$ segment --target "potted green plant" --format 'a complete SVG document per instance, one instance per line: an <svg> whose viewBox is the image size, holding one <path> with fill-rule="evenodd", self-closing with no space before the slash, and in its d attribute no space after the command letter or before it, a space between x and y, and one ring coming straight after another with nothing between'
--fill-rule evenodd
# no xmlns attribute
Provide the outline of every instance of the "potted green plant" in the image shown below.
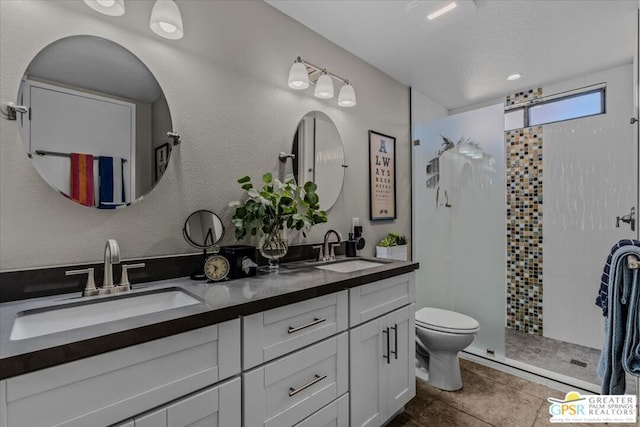
<svg viewBox="0 0 640 427"><path fill-rule="evenodd" d="M408 241L406 236L392 232L379 241L376 246L376 257L400 260L405 261L407 260L407 245Z"/></svg>
<svg viewBox="0 0 640 427"><path fill-rule="evenodd" d="M284 256L288 249L288 243L286 237L283 233L286 229L294 229L302 232L305 237L308 230L314 225L327 222L328 218L326 212L320 209L318 196L316 192L317 186L312 182L307 182L301 186L297 185L293 176L287 177L284 182L274 178L271 173L265 173L262 177L262 188L254 186L249 176L245 176L237 180L245 192L245 201L233 201L228 205L236 208L231 222L235 228L235 236L239 241L247 236L256 236L260 238L259 249L262 255L269 260L271 268L277 268L278 259Z"/></svg>

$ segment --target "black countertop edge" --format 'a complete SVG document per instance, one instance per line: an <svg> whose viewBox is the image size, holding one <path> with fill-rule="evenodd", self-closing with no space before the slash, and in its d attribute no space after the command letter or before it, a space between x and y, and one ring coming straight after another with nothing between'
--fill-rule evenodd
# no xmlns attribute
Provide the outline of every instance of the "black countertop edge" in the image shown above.
<svg viewBox="0 0 640 427"><path fill-rule="evenodd" d="M8 357L0 359L0 380L20 375L112 351L204 327L267 310L280 307L392 277L411 272L419 268L419 263L405 263L388 270L367 273L318 286L263 298L237 305L221 308L118 332L84 340Z"/></svg>

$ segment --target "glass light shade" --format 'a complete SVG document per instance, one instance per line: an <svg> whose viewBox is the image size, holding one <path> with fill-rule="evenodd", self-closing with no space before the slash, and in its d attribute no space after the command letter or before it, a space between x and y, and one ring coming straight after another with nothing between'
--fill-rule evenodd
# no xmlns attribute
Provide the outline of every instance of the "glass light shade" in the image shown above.
<svg viewBox="0 0 640 427"><path fill-rule="evenodd" d="M333 82L331 78L328 74L324 73L318 79L316 83L315 91L314 92L314 96L318 98L327 99L333 98L334 94Z"/></svg>
<svg viewBox="0 0 640 427"><path fill-rule="evenodd" d="M352 107L356 105L356 98L354 89L352 85L348 83L345 83L340 90L338 98L338 105L342 107Z"/></svg>
<svg viewBox="0 0 640 427"><path fill-rule="evenodd" d="M162 37L173 40L177 40L183 38L183 24L181 14L177 5L173 0L157 0L153 7L150 20L150 27L153 32Z"/></svg>
<svg viewBox="0 0 640 427"><path fill-rule="evenodd" d="M94 10L106 15L111 16L122 16L125 12L124 0L84 0L85 4Z"/></svg>
<svg viewBox="0 0 640 427"><path fill-rule="evenodd" d="M309 80L306 67L304 63L300 62L294 62L290 69L288 80L288 86L293 89L300 90L305 89L309 87Z"/></svg>

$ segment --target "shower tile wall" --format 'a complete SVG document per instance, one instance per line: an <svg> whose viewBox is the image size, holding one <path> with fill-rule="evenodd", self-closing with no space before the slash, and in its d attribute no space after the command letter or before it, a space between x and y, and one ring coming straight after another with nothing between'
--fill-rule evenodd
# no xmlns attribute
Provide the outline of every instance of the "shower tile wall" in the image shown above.
<svg viewBox="0 0 640 427"><path fill-rule="evenodd" d="M543 335L543 294L542 279L543 244L542 222L543 218L542 203L543 154L542 133L542 125L505 132L507 188L507 322L507 327L532 334ZM539 90L516 94L523 102L541 94ZM512 99L507 96L507 104Z"/></svg>
<svg viewBox="0 0 640 427"><path fill-rule="evenodd" d="M526 91L519 92L512 95L507 95L505 102L505 107L525 102L530 101L539 97L542 96L542 87L537 89L530 89Z"/></svg>

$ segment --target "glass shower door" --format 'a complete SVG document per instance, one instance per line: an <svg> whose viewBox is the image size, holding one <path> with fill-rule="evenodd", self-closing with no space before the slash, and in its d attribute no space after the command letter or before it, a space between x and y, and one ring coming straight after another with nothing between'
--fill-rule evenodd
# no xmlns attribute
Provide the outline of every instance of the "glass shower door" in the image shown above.
<svg viewBox="0 0 640 427"><path fill-rule="evenodd" d="M455 311L474 317L480 324L480 331L467 351L481 355L493 354L504 357L505 295L505 229L504 106L500 104L451 116L426 124L414 124L413 135L420 144L413 147L413 259L421 263L416 282L418 307L436 307Z"/></svg>

